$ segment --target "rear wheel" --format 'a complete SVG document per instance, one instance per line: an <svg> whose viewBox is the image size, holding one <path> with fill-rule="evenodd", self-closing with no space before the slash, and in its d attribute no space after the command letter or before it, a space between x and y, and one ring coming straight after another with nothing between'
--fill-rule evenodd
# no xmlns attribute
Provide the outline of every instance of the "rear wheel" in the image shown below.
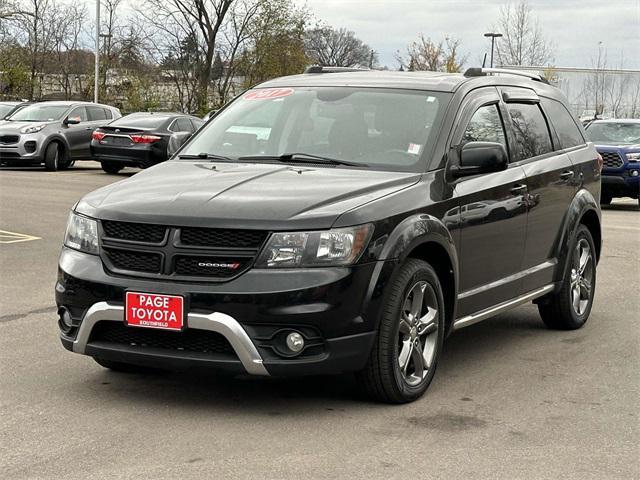
<svg viewBox="0 0 640 480"><path fill-rule="evenodd" d="M112 174L116 174L124 168L124 167L125 166L118 162L110 161L101 161L101 166L103 170L107 173Z"/></svg>
<svg viewBox="0 0 640 480"><path fill-rule="evenodd" d="M566 272L560 290L543 298L537 305L542 319L546 326L553 329L571 330L580 328L587 322L592 306L596 284L596 252L594 242L591 233L584 225L580 225L568 255Z"/></svg>
<svg viewBox="0 0 640 480"><path fill-rule="evenodd" d="M365 369L359 373L359 378L367 393L375 399L388 403L405 403L415 400L424 394L433 378L442 347L444 336L444 303L442 289L436 273L428 263L417 259L409 259L401 268L399 273L391 285L382 316L377 338Z"/></svg>
<svg viewBox="0 0 640 480"><path fill-rule="evenodd" d="M62 152L60 147L58 143L54 142L47 146L45 153L44 164L45 162L45 169L49 171L56 171L61 168L62 160Z"/></svg>

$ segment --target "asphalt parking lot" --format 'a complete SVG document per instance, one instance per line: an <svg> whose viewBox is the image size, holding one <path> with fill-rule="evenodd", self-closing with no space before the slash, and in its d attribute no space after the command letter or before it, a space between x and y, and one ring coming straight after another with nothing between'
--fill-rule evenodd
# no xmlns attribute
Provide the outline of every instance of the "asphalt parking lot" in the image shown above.
<svg viewBox="0 0 640 480"><path fill-rule="evenodd" d="M127 168L121 176L106 175L89 162L79 162L73 170L51 173L38 170L0 170L0 477L10 479L198 478L327 479L415 478L420 479L640 479L640 423L638 417L640 393L640 257L640 214L634 201L617 201L603 212L605 250L598 271L597 295L590 322L580 331L562 332L545 330L534 306L528 305L458 332L447 341L442 362L427 396L412 404L400 406L375 405L362 398L350 377L285 380L226 379L209 376L113 374L86 357L69 354L58 342L53 292L57 263L68 211L83 194L136 172Z"/></svg>

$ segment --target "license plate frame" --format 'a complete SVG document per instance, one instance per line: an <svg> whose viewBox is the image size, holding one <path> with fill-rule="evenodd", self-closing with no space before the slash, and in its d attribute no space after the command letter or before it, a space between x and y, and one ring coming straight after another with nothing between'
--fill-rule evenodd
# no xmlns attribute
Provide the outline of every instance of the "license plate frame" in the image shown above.
<svg viewBox="0 0 640 480"><path fill-rule="evenodd" d="M127 327L143 328L179 332L184 331L187 327L187 317L186 298L182 295L135 291L125 291L124 307L124 322ZM160 311L159 316L151 312ZM175 320L172 319L171 312L176 316ZM141 312L140 310L135 311L132 309L145 309Z"/></svg>

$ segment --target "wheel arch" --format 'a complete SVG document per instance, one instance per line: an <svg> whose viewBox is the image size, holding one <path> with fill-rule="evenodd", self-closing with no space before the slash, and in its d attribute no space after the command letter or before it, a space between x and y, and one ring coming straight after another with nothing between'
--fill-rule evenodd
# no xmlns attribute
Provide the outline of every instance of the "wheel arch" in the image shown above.
<svg viewBox="0 0 640 480"><path fill-rule="evenodd" d="M427 214L419 214L404 219L391 233L380 255L380 260L397 260L392 276L395 275L407 258L417 258L430 264L436 272L441 283L445 305L445 315L447 332L449 331L455 317L456 304L458 285L458 257L451 233L439 219Z"/></svg>
<svg viewBox="0 0 640 480"><path fill-rule="evenodd" d="M70 148L67 141L63 136L59 135L54 135L49 137L45 143L42 151L43 153L43 159L46 151L52 143L58 143L62 147L62 151L63 157L66 161L71 161L71 155Z"/></svg>
<svg viewBox="0 0 640 480"><path fill-rule="evenodd" d="M593 238L596 250L596 262L600 259L602 247L601 218L599 203L587 189L580 189L574 197L566 213L562 228L555 251L558 260L566 258L572 241L580 225L586 226L589 230ZM557 269L555 280L558 281L562 280L565 276L568 265L564 261L565 265L561 263L562 267Z"/></svg>

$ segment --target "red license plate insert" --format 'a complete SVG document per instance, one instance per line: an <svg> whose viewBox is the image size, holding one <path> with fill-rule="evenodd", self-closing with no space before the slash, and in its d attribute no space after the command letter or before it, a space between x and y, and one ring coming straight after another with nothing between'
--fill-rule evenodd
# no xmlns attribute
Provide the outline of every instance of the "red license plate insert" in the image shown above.
<svg viewBox="0 0 640 480"><path fill-rule="evenodd" d="M125 299L125 323L130 326L180 331L184 326L184 300L183 296L156 294L137 292L126 292Z"/></svg>

